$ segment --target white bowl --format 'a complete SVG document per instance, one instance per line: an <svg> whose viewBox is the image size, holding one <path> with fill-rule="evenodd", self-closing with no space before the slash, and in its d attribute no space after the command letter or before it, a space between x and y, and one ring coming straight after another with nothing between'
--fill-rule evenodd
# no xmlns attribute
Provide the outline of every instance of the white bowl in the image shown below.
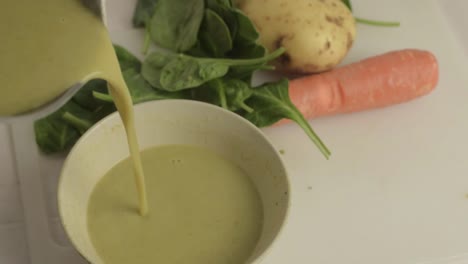
<svg viewBox="0 0 468 264"><path fill-rule="evenodd" d="M241 167L251 178L258 190L263 203L264 217L262 234L256 247L247 264L259 263L277 237L287 218L290 198L289 184L285 167L277 151L260 130L238 115L213 105L194 101L182 100L163 100L144 103L135 106L135 120L138 139L141 149L168 144L181 144L201 146L212 150ZM103 263L93 246L88 232L87 219L87 211L89 199L95 186L106 172L129 155L128 147L122 122L118 114L114 113L97 124L86 133L82 137L73 148L64 163L58 189L58 198L60 217L67 234L77 250L88 260L95 264Z"/></svg>

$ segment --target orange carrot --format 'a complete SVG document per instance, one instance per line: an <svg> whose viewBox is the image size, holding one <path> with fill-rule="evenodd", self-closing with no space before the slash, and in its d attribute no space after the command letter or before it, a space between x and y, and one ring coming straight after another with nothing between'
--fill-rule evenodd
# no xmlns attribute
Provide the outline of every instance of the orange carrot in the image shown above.
<svg viewBox="0 0 468 264"><path fill-rule="evenodd" d="M429 93L434 89L438 82L438 65L435 56L427 51L407 49L387 53L373 57L326 72L299 78L290 81L289 93L292 101L304 116L308 119L321 116L360 111L374 108L383 107L407 101Z"/></svg>

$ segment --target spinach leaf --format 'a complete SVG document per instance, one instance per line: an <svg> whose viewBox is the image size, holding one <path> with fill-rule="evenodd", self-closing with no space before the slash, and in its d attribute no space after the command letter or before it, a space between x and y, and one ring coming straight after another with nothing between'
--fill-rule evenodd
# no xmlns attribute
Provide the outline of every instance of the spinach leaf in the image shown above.
<svg viewBox="0 0 468 264"><path fill-rule="evenodd" d="M212 10L222 18L227 26L228 26L232 39L234 39L237 33L238 27L238 23L236 15L233 11L232 5L231 1L227 0L206 0L206 7Z"/></svg>
<svg viewBox="0 0 468 264"><path fill-rule="evenodd" d="M160 74L160 87L155 87L168 91L177 91L196 87L216 78L224 76L229 71L229 64L224 63L211 59L201 59L180 54L178 57L172 60L164 66Z"/></svg>
<svg viewBox="0 0 468 264"><path fill-rule="evenodd" d="M254 42L249 42L251 43L237 43L235 44L236 46L229 54L230 57L239 58L257 58L265 56L267 52L266 48L259 44Z"/></svg>
<svg viewBox="0 0 468 264"><path fill-rule="evenodd" d="M49 154L63 151L74 145L81 135L85 133L90 127L103 118L117 110L113 104L108 104L98 100L93 97L93 93L107 93L106 82L102 80L91 80L69 101L57 111L46 117L35 121L34 127L36 142L42 152Z"/></svg>
<svg viewBox="0 0 468 264"><path fill-rule="evenodd" d="M81 135L80 130L75 127L63 119L63 115L68 112L77 114L82 112L88 115L89 111L82 108L73 101L70 101L61 108L52 114L44 118L35 121L34 127L36 142L42 152L50 154L62 151L67 149L73 145L78 140Z"/></svg>
<svg viewBox="0 0 468 264"><path fill-rule="evenodd" d="M237 78L249 83L250 83L253 75L254 71L259 70L272 70L275 68L272 66L268 66L266 62L259 64L250 66L246 66L238 67L237 66L231 67L227 75L231 78ZM229 57L244 58L257 58L265 56L267 50L262 46L255 43L251 43L244 46L239 46L237 47L229 53Z"/></svg>
<svg viewBox="0 0 468 264"><path fill-rule="evenodd" d="M353 11L352 6L350 0L342 0L343 3L348 7L350 11Z"/></svg>
<svg viewBox="0 0 468 264"><path fill-rule="evenodd" d="M194 46L188 51L185 53L188 55L196 57L210 57L210 56L207 51L206 51L202 45L200 38L199 38Z"/></svg>
<svg viewBox="0 0 468 264"><path fill-rule="evenodd" d="M224 83L221 78L220 78L212 80L205 85L200 88L201 92L201 99L206 102L220 106L226 109L228 109L228 105L226 97L226 92ZM194 94L193 94L194 97L198 95Z"/></svg>
<svg viewBox="0 0 468 264"><path fill-rule="evenodd" d="M140 73L136 72L134 69L130 69L123 72L123 76L128 87L132 98L133 103L136 104L143 102L154 100L169 99L184 99L188 97L187 93L185 91L177 92L168 92L154 89L143 77Z"/></svg>
<svg viewBox="0 0 468 264"><path fill-rule="evenodd" d="M210 9L206 9L203 21L200 28L199 37L203 49L212 57L223 57L225 53L231 50L233 45L232 41L231 34L228 27L221 17L216 13Z"/></svg>
<svg viewBox="0 0 468 264"><path fill-rule="evenodd" d="M243 42L249 43L254 42L259 38L259 34L255 27L253 23L241 10L233 8L232 10L236 17L238 22L238 30L236 39L237 41L242 43Z"/></svg>
<svg viewBox="0 0 468 264"><path fill-rule="evenodd" d="M231 111L238 111L243 110L246 112L251 112L254 110L244 102L254 93L250 86L246 83L242 81L236 79L222 78L218 78L211 81L200 87L194 89L192 93L193 99L202 101L217 105Z"/></svg>
<svg viewBox="0 0 468 264"><path fill-rule="evenodd" d="M233 6L231 0L206 0L206 6L209 8L213 8L218 6L220 7L224 7L231 8Z"/></svg>
<svg viewBox="0 0 468 264"><path fill-rule="evenodd" d="M243 110L248 113L252 113L253 109L246 104L246 100L250 98L253 94L253 91L249 84L240 80L236 79L229 79L225 82L226 92L226 96L228 104L228 109L232 111L236 111Z"/></svg>
<svg viewBox="0 0 468 264"><path fill-rule="evenodd" d="M283 47L263 57L252 59L226 59L204 58L198 58L181 54L174 56L175 55L159 52L155 52L148 56L143 65L142 76L154 87L168 91L177 91L197 87L207 82L216 78L223 77L228 72L230 67L253 67L249 70L253 71L261 66L265 63L279 56L285 51Z"/></svg>
<svg viewBox="0 0 468 264"><path fill-rule="evenodd" d="M80 133L74 128L61 119L61 115L57 114L46 117L48 119L40 119L34 123L35 138L38 146L41 151L46 154L50 154L62 151L72 146L80 137Z"/></svg>
<svg viewBox="0 0 468 264"><path fill-rule="evenodd" d="M150 20L149 31L151 37L154 42L161 47L169 49L178 52L183 52L188 50L196 44L198 32L204 15L204 0L158 0L154 14Z"/></svg>
<svg viewBox="0 0 468 264"><path fill-rule="evenodd" d="M141 67L141 62L136 56L131 53L126 49L120 45L114 44L114 49L120 65L121 71L124 71L131 68L137 70L135 71L140 71Z"/></svg>
<svg viewBox="0 0 468 264"><path fill-rule="evenodd" d="M148 101L166 99L186 99L190 96L185 92L168 92L154 89L150 85L142 76L141 74L134 69L128 69L122 73L125 81L129 90L132 100L133 104L136 104ZM110 95L106 93L94 92L92 96L96 99L104 102L113 103L113 99Z"/></svg>
<svg viewBox="0 0 468 264"><path fill-rule="evenodd" d="M152 16L154 12L155 7L158 0L138 0L138 1L135 8L133 16L132 21L134 27L145 27Z"/></svg>
<svg viewBox="0 0 468 264"><path fill-rule="evenodd" d="M288 88L288 79L283 79L275 83L268 83L253 89L253 94L247 101L248 105L254 109L254 111L245 115L246 120L247 119L257 126L262 127L272 125L281 119L286 118L291 120L298 124L315 144L326 158L328 159L331 153L321 140L312 129L307 121L290 100Z"/></svg>
<svg viewBox="0 0 468 264"><path fill-rule="evenodd" d="M162 85L160 81L162 71L167 64L172 61L179 57L175 54L160 52L154 52L149 55L145 59L142 66L141 73L145 80L147 81L154 87L161 89Z"/></svg>
<svg viewBox="0 0 468 264"><path fill-rule="evenodd" d="M241 11L237 9L232 9L237 18L239 31L234 41L233 49L228 53L228 57L243 58L258 58L266 55L266 50L263 46L257 43L258 37L259 39L259 34L251 20ZM241 79L248 82L251 82L253 71L247 67L232 67L229 72L229 76ZM266 62L253 67L256 69L260 69L266 66Z"/></svg>

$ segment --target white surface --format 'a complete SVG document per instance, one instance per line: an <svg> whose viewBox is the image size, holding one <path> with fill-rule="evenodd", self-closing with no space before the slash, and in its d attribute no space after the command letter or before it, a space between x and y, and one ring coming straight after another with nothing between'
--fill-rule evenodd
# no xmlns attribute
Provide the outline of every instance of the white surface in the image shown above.
<svg viewBox="0 0 468 264"><path fill-rule="evenodd" d="M384 264L429 263L468 263L468 164L465 160L468 130L468 73L468 33L466 35L468 2L464 0L389 1L353 0L355 14L361 17L394 20L402 22L401 28L389 29L359 25L357 40L345 63L387 51L403 48L419 48L429 50L436 54L440 64L440 83L432 94L409 103L384 109L319 119L310 122L333 152L331 160L325 161L299 128L289 125L264 130L277 148L285 150L284 160L291 174L292 192L291 219L282 236L264 263L271 264L298 263L380 263ZM68 244L57 221L55 196L56 181L62 157L41 157L35 177L42 182L41 189L45 194L45 214L49 219L44 238L33 237L24 227L24 216L14 167L10 137L5 127L0 127L0 263L27 264L30 257L27 252L35 252L35 258L42 253L51 255L31 264L76 263L71 258L61 262L50 261L54 252L41 252L37 250L45 240L60 246ZM136 51L141 47L141 33L131 30L130 20L135 0L110 0L108 4L109 25L115 41ZM31 153L35 152L35 145L29 142Z"/></svg>

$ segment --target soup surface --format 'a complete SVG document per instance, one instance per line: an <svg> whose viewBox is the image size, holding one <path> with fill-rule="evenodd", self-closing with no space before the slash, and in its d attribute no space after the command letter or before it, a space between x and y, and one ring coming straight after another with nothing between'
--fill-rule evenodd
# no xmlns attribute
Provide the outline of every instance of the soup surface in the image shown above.
<svg viewBox="0 0 468 264"><path fill-rule="evenodd" d="M243 170L210 150L198 147L179 145L167 145L147 149L142 152L142 160L147 182L150 213L145 218L138 215L134 205L136 195L130 176L132 163L127 159L117 164L98 183L91 196L88 209L88 220L89 234L96 249L105 263L120 264L160 263L175 264L244 264L254 249L261 233L263 218L261 199L253 183Z"/></svg>

